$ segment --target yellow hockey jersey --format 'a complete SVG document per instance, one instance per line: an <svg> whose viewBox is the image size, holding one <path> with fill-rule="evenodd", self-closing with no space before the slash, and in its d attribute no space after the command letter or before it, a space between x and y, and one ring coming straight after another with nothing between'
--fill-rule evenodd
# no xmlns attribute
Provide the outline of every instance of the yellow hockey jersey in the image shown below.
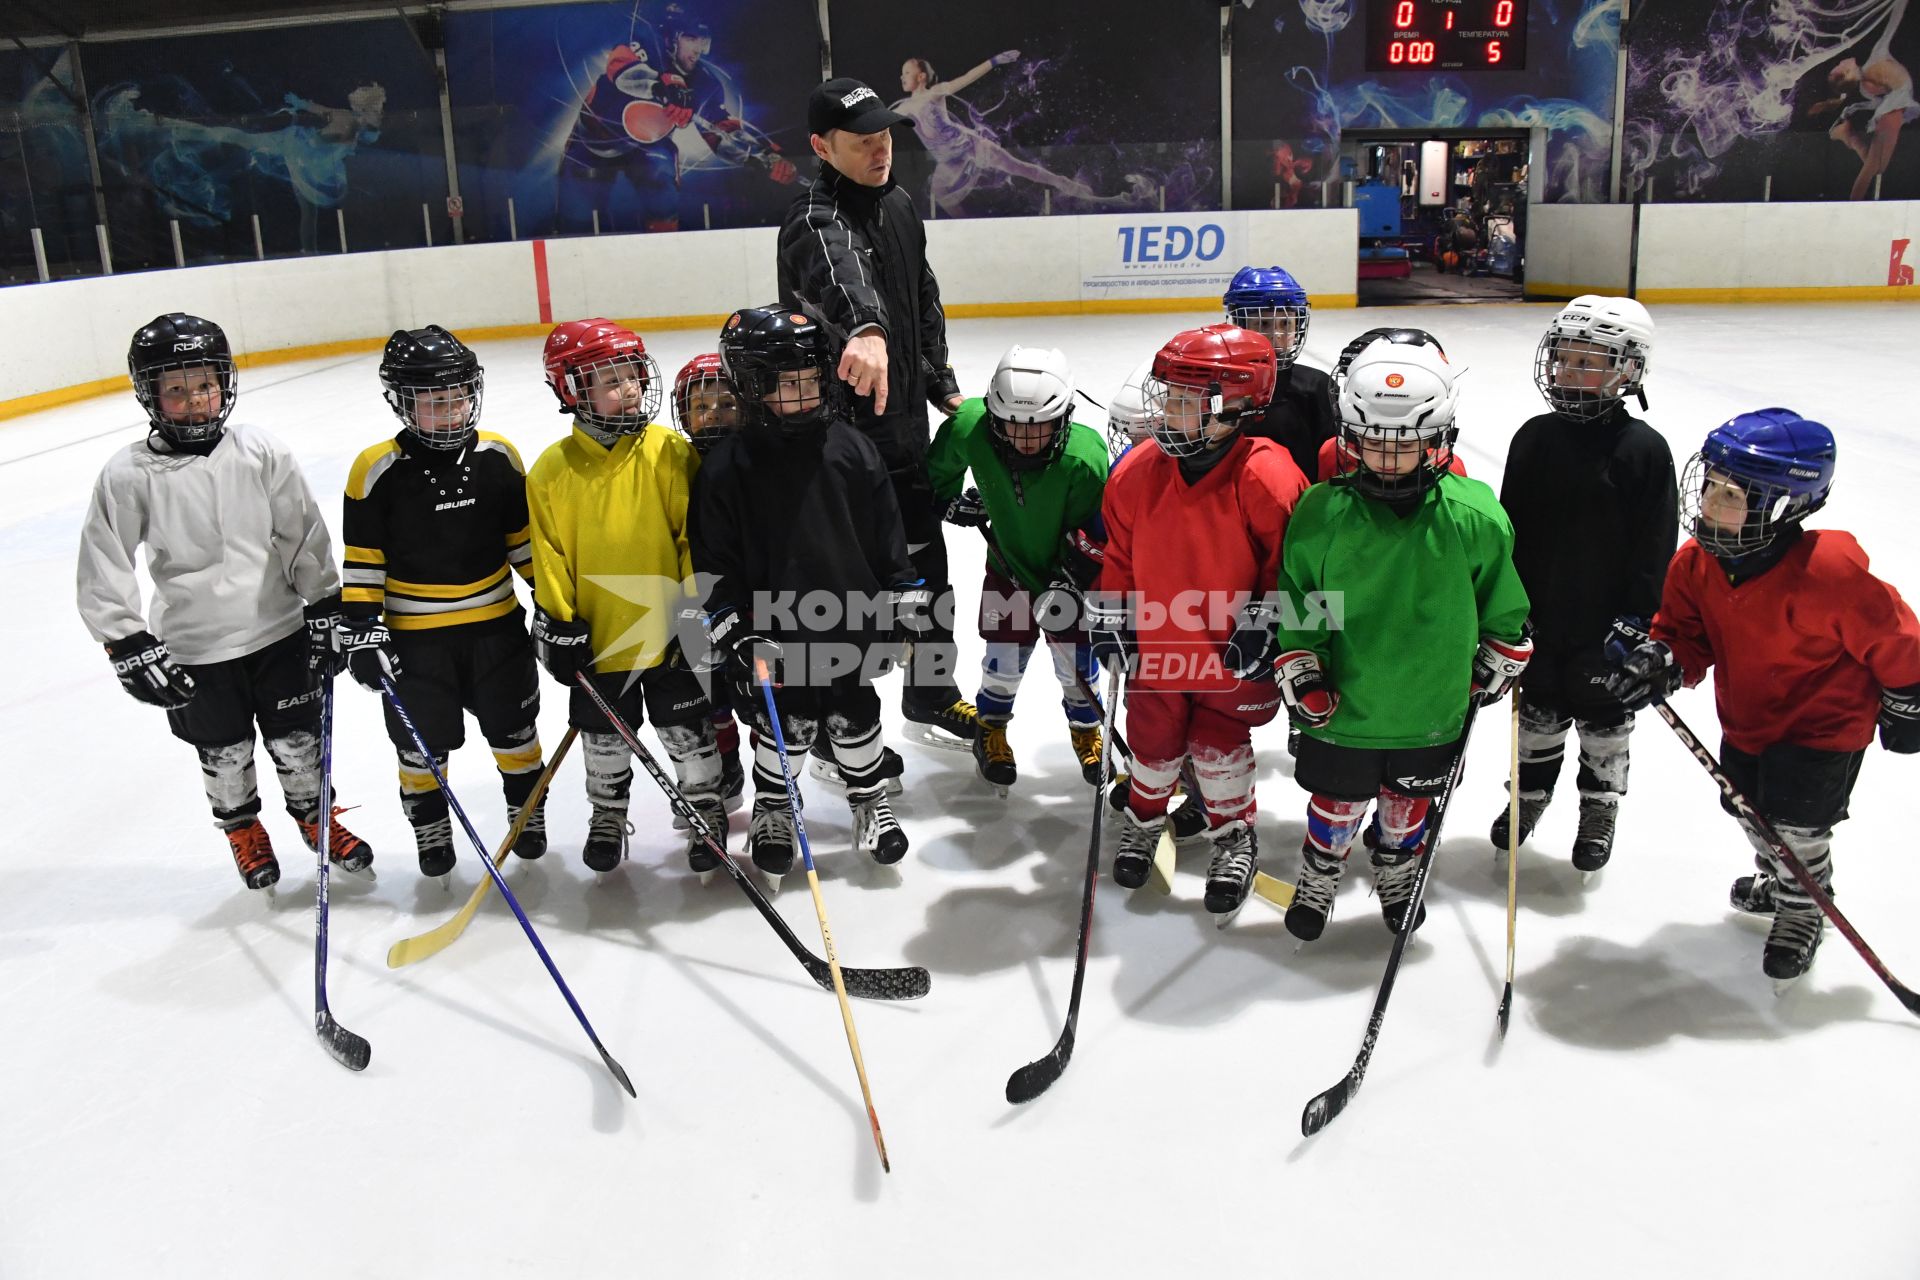
<svg viewBox="0 0 1920 1280"><path fill-rule="evenodd" d="M666 659L677 612L695 601L691 590L693 570L685 528L691 481L700 461L689 443L676 432L653 424L606 447L576 425L568 436L545 449L527 477L536 602L558 620L585 619L589 624L596 669L602 672L647 670Z"/></svg>

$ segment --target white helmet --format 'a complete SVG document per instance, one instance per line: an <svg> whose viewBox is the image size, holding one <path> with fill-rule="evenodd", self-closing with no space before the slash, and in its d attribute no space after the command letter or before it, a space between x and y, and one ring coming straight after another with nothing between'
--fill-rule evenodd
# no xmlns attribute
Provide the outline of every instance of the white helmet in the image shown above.
<svg viewBox="0 0 1920 1280"><path fill-rule="evenodd" d="M1149 355L1129 376L1126 381L1109 399L1107 435L1111 457L1116 458L1132 445L1148 438L1152 416L1146 404L1146 384L1152 376L1153 355Z"/></svg>
<svg viewBox="0 0 1920 1280"><path fill-rule="evenodd" d="M1585 294L1566 305L1551 322L1536 351L1534 378L1536 387L1557 412L1579 420L1605 416L1626 397L1640 394L1653 343L1654 325L1646 308L1636 300ZM1604 360L1604 364L1594 362L1595 355Z"/></svg>
<svg viewBox="0 0 1920 1280"><path fill-rule="evenodd" d="M1415 495L1430 487L1451 465L1458 395L1457 373L1437 344L1410 344L1380 337L1355 356L1340 386L1338 437L1348 482L1370 496L1389 498ZM1381 467L1370 465L1363 447L1405 445L1400 455L1408 461Z"/></svg>
<svg viewBox="0 0 1920 1280"><path fill-rule="evenodd" d="M1002 458L1011 468L1024 470L1046 466L1064 453L1076 392L1072 372L1064 353L1057 349L1015 346L1003 355L992 377L986 398L991 438ZM1033 425L1048 425L1052 433L1044 436L1030 429Z"/></svg>

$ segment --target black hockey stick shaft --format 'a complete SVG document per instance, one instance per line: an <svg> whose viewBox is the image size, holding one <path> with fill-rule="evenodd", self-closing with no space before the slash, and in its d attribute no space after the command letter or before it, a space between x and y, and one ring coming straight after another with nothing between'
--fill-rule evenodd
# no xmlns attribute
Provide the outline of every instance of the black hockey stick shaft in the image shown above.
<svg viewBox="0 0 1920 1280"><path fill-rule="evenodd" d="M1445 788L1435 804L1426 838L1427 852L1420 858L1412 893L1393 943L1360 1050L1349 1072L1337 1084L1310 1100L1302 1112L1301 1131L1306 1137L1316 1134L1344 1110L1358 1090L1369 1067L1400 966L1424 899L1424 894L1439 847L1441 829L1462 772L1469 738L1480 705L1477 698L1469 703L1453 765Z"/></svg>
<svg viewBox="0 0 1920 1280"><path fill-rule="evenodd" d="M1012 1105L1029 1102L1045 1091L1063 1074L1073 1049L1089 954L1094 898L1098 879L1103 821L1108 804L1104 784L1095 790L1092 825L1080 917L1077 955L1065 1025L1057 1042L1048 1054L1016 1070L1008 1079L1005 1096ZM1102 778L1110 776L1114 720L1120 694L1121 673L1117 665L1111 676L1103 713Z"/></svg>
<svg viewBox="0 0 1920 1280"><path fill-rule="evenodd" d="M830 965L810 951L755 885L650 752L584 673L578 684L632 752L668 800L669 806L698 834L720 864L813 979L823 990L834 990ZM878 969L842 966L841 971L848 994L860 998L882 1000L916 999L929 994L930 974L920 966Z"/></svg>
<svg viewBox="0 0 1920 1280"><path fill-rule="evenodd" d="M1873 951L1769 821L1755 810L1714 756L1664 699L1656 699L1652 705L1689 751L1715 781L1739 821L1766 843L1776 860L1786 868L1803 892L1807 894L1909 1012L1920 1016L1920 995L1899 981Z"/></svg>
<svg viewBox="0 0 1920 1280"><path fill-rule="evenodd" d="M324 1048L337 1061L355 1072L364 1070L371 1060L370 1042L340 1025L331 1012L326 990L329 946L329 881L333 798L331 780L333 704L333 676L329 670L321 675L321 746L318 828L315 842L317 849L315 958L314 967L315 995L315 1031Z"/></svg>
<svg viewBox="0 0 1920 1280"><path fill-rule="evenodd" d="M431 771L438 787L476 850L481 865L511 909L541 961L609 1071L630 1096L638 1097L628 1075L605 1047L551 957L457 798L450 788L435 754L428 746L402 701L390 677L383 673L379 682L389 703Z"/></svg>

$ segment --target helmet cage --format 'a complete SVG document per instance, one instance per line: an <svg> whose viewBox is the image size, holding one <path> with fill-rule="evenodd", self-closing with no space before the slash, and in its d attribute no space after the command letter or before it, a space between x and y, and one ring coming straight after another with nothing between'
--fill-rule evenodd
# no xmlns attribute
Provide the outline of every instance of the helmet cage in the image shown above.
<svg viewBox="0 0 1920 1280"><path fill-rule="evenodd" d="M638 349L617 352L579 363L567 362L560 380L564 391L563 400L579 420L603 433L616 436L638 434L655 418L660 410L662 379L659 367L651 354ZM638 407L629 414L605 414L594 409L591 392L604 370L617 375L623 365L632 369L632 378L640 383L641 391Z"/></svg>
<svg viewBox="0 0 1920 1280"><path fill-rule="evenodd" d="M1364 495L1389 501L1419 496L1438 483L1439 477L1450 470L1458 428L1452 419L1440 427L1421 424L1372 424L1355 420L1343 414L1336 429L1337 474L1341 480ZM1396 446L1403 452L1410 443L1420 451L1419 461L1405 474L1378 470L1367 463L1363 447L1367 445Z"/></svg>
<svg viewBox="0 0 1920 1280"><path fill-rule="evenodd" d="M233 409L237 393L237 373L230 353L220 351L203 354L185 355L176 360L140 365L129 359L130 379L138 402L147 415L151 428L173 444L194 444L218 438ZM190 369L212 369L219 388L221 400L220 408L203 422L181 422L164 416L160 406L160 381L168 373L181 373Z"/></svg>
<svg viewBox="0 0 1920 1280"><path fill-rule="evenodd" d="M1583 422L1604 417L1627 398L1640 392L1646 367L1646 350L1638 343L1629 340L1569 333L1556 326L1548 328L1536 350L1533 383L1555 412ZM1587 389L1562 387L1559 375L1569 368L1571 356L1604 353L1607 359L1605 382L1599 388Z"/></svg>
<svg viewBox="0 0 1920 1280"><path fill-rule="evenodd" d="M1303 348L1311 317L1311 308L1305 304L1239 304L1229 303L1225 310L1225 319L1230 323L1266 337L1274 348L1278 370L1284 371L1292 366ZM1292 323L1292 339L1284 341L1274 331L1282 321L1291 319Z"/></svg>
<svg viewBox="0 0 1920 1280"><path fill-rule="evenodd" d="M1703 549L1718 557L1733 559L1760 551L1825 503L1826 493L1814 497L1785 482L1733 471L1701 452L1690 457L1681 480L1682 522ZM1705 516L1706 494L1709 485L1731 486L1743 491L1746 514L1741 526L1731 529Z"/></svg>

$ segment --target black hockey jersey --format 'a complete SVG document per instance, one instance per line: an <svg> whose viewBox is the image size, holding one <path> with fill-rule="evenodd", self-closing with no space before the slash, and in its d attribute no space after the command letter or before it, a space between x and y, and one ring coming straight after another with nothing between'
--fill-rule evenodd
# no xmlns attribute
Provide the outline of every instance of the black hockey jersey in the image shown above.
<svg viewBox="0 0 1920 1280"><path fill-rule="evenodd" d="M788 435L779 426L753 425L732 434L707 455L695 477L687 531L695 572L712 583L705 602L709 614L728 607L755 612L755 623L776 640L872 639L878 633L872 621L851 623L842 611L810 617L791 602L816 592L820 601L878 603L892 588L915 580L896 498L878 448L854 427L839 422L799 435ZM766 603L785 597L785 610L768 611Z"/></svg>
<svg viewBox="0 0 1920 1280"><path fill-rule="evenodd" d="M363 451L350 469L343 508L344 574L343 605L349 616L381 616L394 631L417 631L504 620L506 625L524 625L509 569L531 580L530 532L523 463L512 445L501 436L482 431L460 452L423 448L404 431Z"/></svg>
<svg viewBox="0 0 1920 1280"><path fill-rule="evenodd" d="M1570 651L1601 645L1613 619L1626 614L1649 620L1659 606L1667 570L1678 541L1677 489L1671 452L1663 436L1618 405L1604 418L1584 422L1548 412L1526 422L1511 440L1500 495L1514 528L1513 560L1528 593L1536 642L1544 650Z"/></svg>
<svg viewBox="0 0 1920 1280"><path fill-rule="evenodd" d="M1281 374L1273 400L1260 418L1247 424L1244 431L1248 436L1273 440L1286 447L1304 476L1311 478L1318 475L1320 445L1336 436L1336 422L1330 377L1321 370L1296 363Z"/></svg>

